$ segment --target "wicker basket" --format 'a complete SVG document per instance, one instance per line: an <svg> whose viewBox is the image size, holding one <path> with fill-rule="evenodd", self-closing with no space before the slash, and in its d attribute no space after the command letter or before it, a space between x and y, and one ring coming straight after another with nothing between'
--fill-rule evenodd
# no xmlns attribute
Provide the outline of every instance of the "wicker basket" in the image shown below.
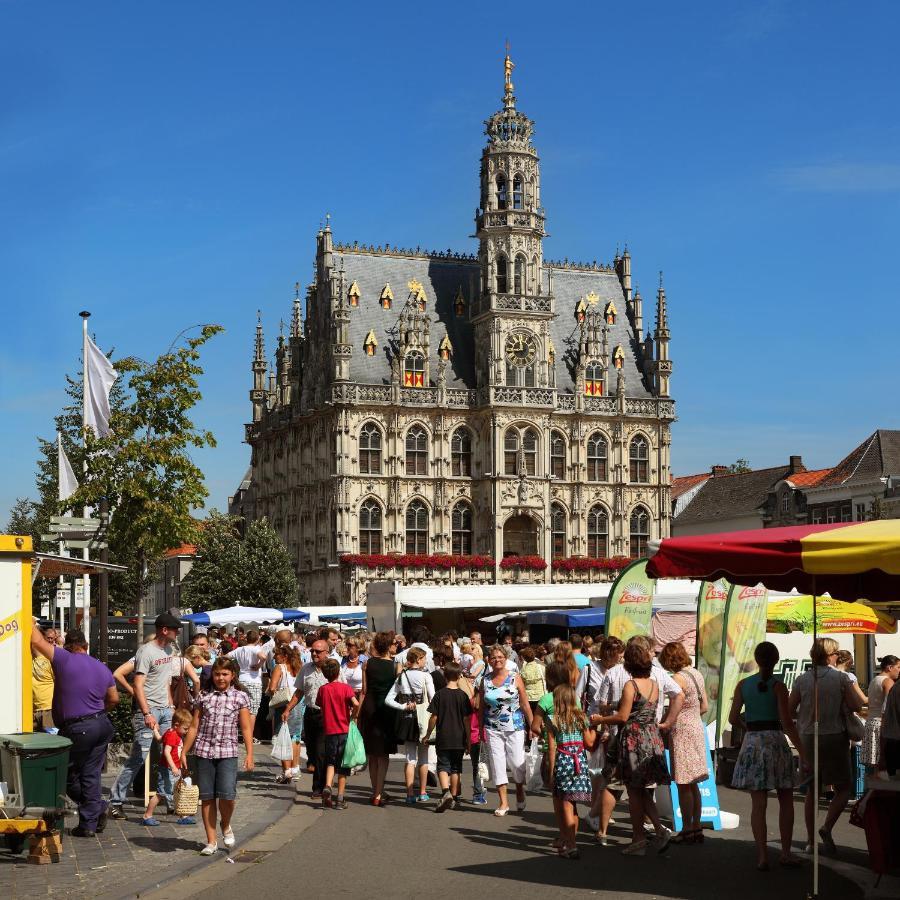
<svg viewBox="0 0 900 900"><path fill-rule="evenodd" d="M199 802L199 787L193 784L189 785L185 784L184 779L180 779L175 786L174 793L175 814L180 817L193 816L196 814Z"/></svg>

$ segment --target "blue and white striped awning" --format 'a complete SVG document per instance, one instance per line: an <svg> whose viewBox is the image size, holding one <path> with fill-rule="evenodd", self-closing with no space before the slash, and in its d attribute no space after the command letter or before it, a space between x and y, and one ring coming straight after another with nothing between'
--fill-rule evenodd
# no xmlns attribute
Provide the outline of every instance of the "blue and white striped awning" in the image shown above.
<svg viewBox="0 0 900 900"><path fill-rule="evenodd" d="M249 607L237 605L229 608L189 614L181 617L182 621L198 626L212 627L246 623L263 624L271 624L283 622L309 621L309 614L298 609L273 609Z"/></svg>

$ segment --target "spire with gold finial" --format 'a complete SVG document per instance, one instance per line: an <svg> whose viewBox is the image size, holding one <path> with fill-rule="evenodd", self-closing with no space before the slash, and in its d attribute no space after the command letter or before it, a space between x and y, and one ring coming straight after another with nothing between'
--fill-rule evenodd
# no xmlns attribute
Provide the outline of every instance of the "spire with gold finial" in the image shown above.
<svg viewBox="0 0 900 900"><path fill-rule="evenodd" d="M515 104L514 87L511 76L515 65L512 61L509 53L510 49L510 44L508 39L505 44L506 53L504 61L504 78L505 82L504 93L504 103L507 108L514 108Z"/></svg>

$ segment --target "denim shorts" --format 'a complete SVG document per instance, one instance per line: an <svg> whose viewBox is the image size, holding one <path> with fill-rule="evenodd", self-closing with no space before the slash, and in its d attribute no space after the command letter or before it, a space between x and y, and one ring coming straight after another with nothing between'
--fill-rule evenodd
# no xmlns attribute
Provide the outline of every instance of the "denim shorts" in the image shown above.
<svg viewBox="0 0 900 900"><path fill-rule="evenodd" d="M235 800L238 765L238 757L231 757L216 759L210 759L203 757L194 757L196 764L196 776L201 800Z"/></svg>
<svg viewBox="0 0 900 900"><path fill-rule="evenodd" d="M346 746L348 734L345 733L341 734L325 735L325 766L334 766L337 775L351 775L351 770L342 766L343 757Z"/></svg>
<svg viewBox="0 0 900 900"><path fill-rule="evenodd" d="M437 771L452 774L462 774L464 750L448 749L443 750L437 749Z"/></svg>

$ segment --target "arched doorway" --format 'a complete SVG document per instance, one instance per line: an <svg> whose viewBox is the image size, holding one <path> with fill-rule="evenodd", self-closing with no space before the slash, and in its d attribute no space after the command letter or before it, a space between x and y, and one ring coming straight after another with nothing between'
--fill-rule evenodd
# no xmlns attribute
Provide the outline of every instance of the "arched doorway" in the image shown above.
<svg viewBox="0 0 900 900"><path fill-rule="evenodd" d="M503 557L518 556L538 555L538 546L537 523L530 517L526 515L516 515L507 520L504 526L503 535Z"/></svg>

